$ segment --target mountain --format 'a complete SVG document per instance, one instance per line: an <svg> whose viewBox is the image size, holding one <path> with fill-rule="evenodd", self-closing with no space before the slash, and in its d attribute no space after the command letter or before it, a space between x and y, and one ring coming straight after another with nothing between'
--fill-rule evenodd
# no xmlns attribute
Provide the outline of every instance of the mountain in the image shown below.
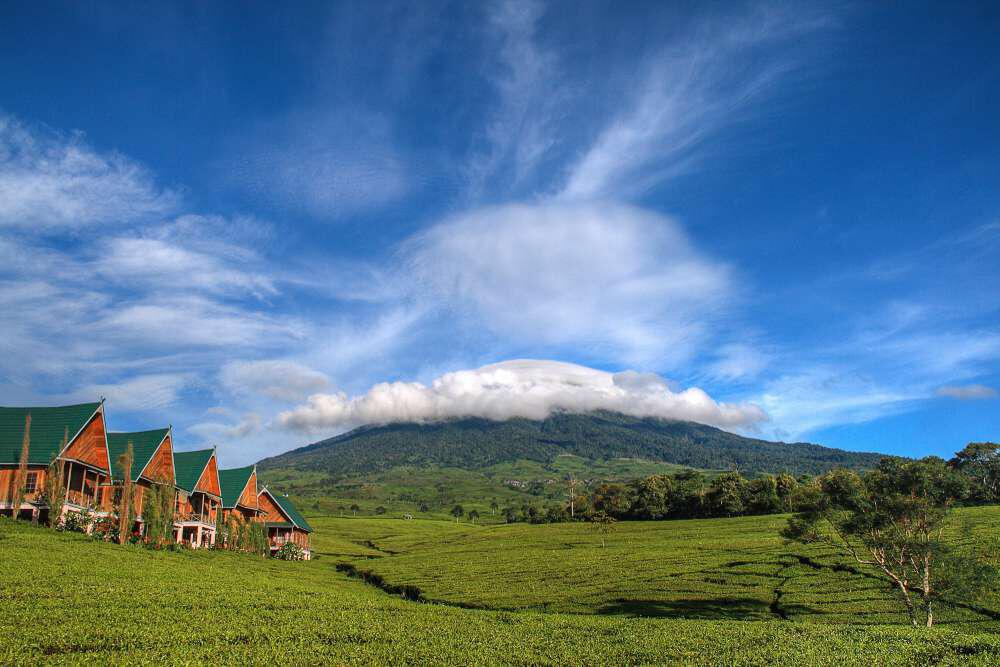
<svg viewBox="0 0 1000 667"><path fill-rule="evenodd" d="M507 462L526 460L546 463L565 453L596 461L629 458L663 462L703 469L737 469L749 476L764 472L819 473L838 466L857 469L872 468L882 455L847 451L806 443L773 442L740 436L716 428L692 422L632 417L617 413L597 412L586 414L558 413L540 421L518 418L502 421L470 418L431 423L403 423L364 427L258 462L262 470L290 469L324 473L334 478L385 471L401 466L418 467L432 466L476 470Z"/></svg>

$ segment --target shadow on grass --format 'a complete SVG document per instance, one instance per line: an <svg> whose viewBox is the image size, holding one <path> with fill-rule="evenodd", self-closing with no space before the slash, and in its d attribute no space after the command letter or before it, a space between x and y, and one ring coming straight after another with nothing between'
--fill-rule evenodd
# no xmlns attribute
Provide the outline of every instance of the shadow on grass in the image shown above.
<svg viewBox="0 0 1000 667"><path fill-rule="evenodd" d="M667 617L712 620L740 620L774 618L770 601L753 598L724 597L709 599L652 600L631 600L621 599L599 608L596 612L602 615L623 615L643 617ZM795 609L794 613L804 613L811 610L803 607Z"/></svg>

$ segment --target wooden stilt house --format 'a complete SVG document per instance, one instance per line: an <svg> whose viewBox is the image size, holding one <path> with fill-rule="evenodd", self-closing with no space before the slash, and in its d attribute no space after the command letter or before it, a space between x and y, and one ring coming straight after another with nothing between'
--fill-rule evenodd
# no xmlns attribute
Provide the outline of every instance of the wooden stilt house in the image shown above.
<svg viewBox="0 0 1000 667"><path fill-rule="evenodd" d="M110 491L110 464L103 401L99 402L57 407L0 407L0 512L10 515L30 513L33 517L44 519L48 509L43 493L50 464L57 459L65 478L65 511L78 511L86 508L100 512ZM25 439L28 445L27 469L23 482L24 498L17 508L12 506L19 493L15 486ZM30 426L26 426L30 414Z"/></svg>
<svg viewBox="0 0 1000 667"><path fill-rule="evenodd" d="M265 521L270 549L272 554L288 542L295 543L303 549L307 560L311 558L310 537L312 530L308 523L291 502L288 497L274 492L265 487L258 493L259 506L262 513L261 520Z"/></svg>
<svg viewBox="0 0 1000 667"><path fill-rule="evenodd" d="M175 482L174 463L171 428L167 428L136 432L116 432L108 433L108 447L111 458L112 482L115 488L115 495L120 494L126 475L135 485L133 506L136 517L135 531L143 532L145 521L143 517L143 509L148 503L155 485L166 485L170 490L172 499ZM131 469L127 471L123 469L123 461L130 442L133 450ZM114 497L106 498L105 510L110 511L114 510Z"/></svg>
<svg viewBox="0 0 1000 667"><path fill-rule="evenodd" d="M222 501L219 473L215 448L196 451L174 453L174 461L177 489L177 499L174 526L176 541L196 547L207 547L215 544L217 533L217 517Z"/></svg>

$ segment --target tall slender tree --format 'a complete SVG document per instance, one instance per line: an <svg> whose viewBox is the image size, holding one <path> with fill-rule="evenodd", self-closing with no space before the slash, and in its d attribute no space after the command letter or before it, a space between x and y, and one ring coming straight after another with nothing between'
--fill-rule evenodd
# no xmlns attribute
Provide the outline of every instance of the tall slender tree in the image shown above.
<svg viewBox="0 0 1000 667"><path fill-rule="evenodd" d="M126 450L119 458L117 463L122 480L117 506L119 537L119 543L124 544L128 538L134 521L134 500L135 490L131 475L134 458L134 450L132 441L128 441Z"/></svg>
<svg viewBox="0 0 1000 667"><path fill-rule="evenodd" d="M21 504L23 503L26 493L26 486L30 445L30 438L31 416L29 412L25 418L25 424L18 467L13 477L9 497L9 501L11 505L13 519L19 516Z"/></svg>
<svg viewBox="0 0 1000 667"><path fill-rule="evenodd" d="M52 457L46 474L44 488L44 496L48 508L49 526L54 529L58 529L61 524L62 511L65 503L66 493L65 467L63 462L58 459L58 453ZM68 427L64 427L64 437L60 444L59 453L68 445Z"/></svg>

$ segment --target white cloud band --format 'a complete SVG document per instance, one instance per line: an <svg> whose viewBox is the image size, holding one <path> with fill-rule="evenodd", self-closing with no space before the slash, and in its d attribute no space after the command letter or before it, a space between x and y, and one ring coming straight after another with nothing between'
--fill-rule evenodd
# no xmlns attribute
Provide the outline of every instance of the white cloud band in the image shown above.
<svg viewBox="0 0 1000 667"><path fill-rule="evenodd" d="M515 417L542 419L559 410L581 413L604 409L636 416L688 420L729 428L750 427L768 418L757 405L720 403L696 387L674 392L660 376L629 371L616 374L562 362L531 360L516 360L441 375L428 386L417 382L379 383L363 395L350 397L343 393L312 395L304 405L278 415L279 424L290 429L307 432L318 432L363 424L405 422L426 422L465 417L478 417L501 421Z"/></svg>

